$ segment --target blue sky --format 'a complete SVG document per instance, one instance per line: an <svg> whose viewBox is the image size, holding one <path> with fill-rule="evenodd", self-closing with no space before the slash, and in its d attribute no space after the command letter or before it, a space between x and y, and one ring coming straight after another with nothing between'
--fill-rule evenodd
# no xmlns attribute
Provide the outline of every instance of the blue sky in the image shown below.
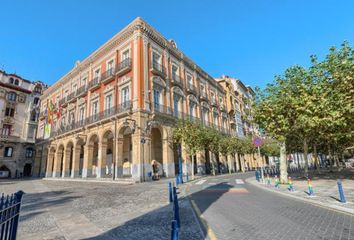
<svg viewBox="0 0 354 240"><path fill-rule="evenodd" d="M3 0L0 6L0 67L8 72L14 72L30 80L41 80L51 85L73 67L76 60L82 60L139 15L168 39L173 38L181 50L212 76L217 77L223 74L239 78L248 85L262 87L273 80L275 74L281 74L285 68L294 64L309 65L309 55L315 54L322 58L332 45L338 46L346 39L353 45L354 39L354 1L304 0L212 0L196 1L192 0L168 1L151 1L65 0L49 1Z"/></svg>

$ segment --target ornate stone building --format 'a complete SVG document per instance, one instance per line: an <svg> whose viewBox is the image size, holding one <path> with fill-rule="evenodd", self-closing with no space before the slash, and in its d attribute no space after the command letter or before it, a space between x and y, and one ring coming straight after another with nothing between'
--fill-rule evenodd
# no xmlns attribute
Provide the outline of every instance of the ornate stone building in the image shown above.
<svg viewBox="0 0 354 240"><path fill-rule="evenodd" d="M75 67L44 92L42 99L39 128L37 136L39 140L37 147L36 172L39 176L77 178L100 178L129 179L133 181L144 181L154 171L165 177L173 177L178 170L177 154L172 143L172 127L177 119L201 119L202 124L214 127L225 133L229 133L229 122L225 102L225 91L215 80L178 49L175 42L165 38L139 17L81 62L76 62ZM191 171L189 158L184 156L184 165ZM201 158L198 165L205 165L205 159Z"/></svg>
<svg viewBox="0 0 354 240"><path fill-rule="evenodd" d="M32 176L34 164L35 148L35 139L37 127L41 93L47 87L41 82L37 81L33 82L26 80L15 74L8 74L4 71L0 71L0 178L28 176Z"/></svg>

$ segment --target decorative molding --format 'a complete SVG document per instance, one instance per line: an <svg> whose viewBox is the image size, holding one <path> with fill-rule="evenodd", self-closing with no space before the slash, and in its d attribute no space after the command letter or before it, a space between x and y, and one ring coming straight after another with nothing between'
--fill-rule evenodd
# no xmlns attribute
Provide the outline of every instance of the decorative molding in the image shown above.
<svg viewBox="0 0 354 240"><path fill-rule="evenodd" d="M96 92L92 94L91 93L90 99L91 101L99 97L100 95L100 94Z"/></svg>
<svg viewBox="0 0 354 240"><path fill-rule="evenodd" d="M132 77L123 76L123 77L119 79L117 85L121 87L121 86L126 84L132 81Z"/></svg>
<svg viewBox="0 0 354 240"><path fill-rule="evenodd" d="M188 95L189 102L190 101L196 103L194 104L199 104L199 103L198 99L193 95L192 94Z"/></svg>
<svg viewBox="0 0 354 240"><path fill-rule="evenodd" d="M172 86L172 90L175 94L179 95L179 96L184 98L185 96L185 95L182 89L176 86L174 86L173 88Z"/></svg>
<svg viewBox="0 0 354 240"><path fill-rule="evenodd" d="M166 84L165 82L161 77L157 76L152 76L151 78L154 85L155 86L157 85L161 88L166 88Z"/></svg>

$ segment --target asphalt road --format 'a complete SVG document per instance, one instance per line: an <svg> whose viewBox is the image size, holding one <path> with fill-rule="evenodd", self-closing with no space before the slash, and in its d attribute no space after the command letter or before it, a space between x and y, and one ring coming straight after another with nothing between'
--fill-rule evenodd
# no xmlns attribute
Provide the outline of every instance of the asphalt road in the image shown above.
<svg viewBox="0 0 354 240"><path fill-rule="evenodd" d="M212 178L208 178L193 182L190 188L190 198L197 206L217 239L222 240L235 239L239 240L244 239L270 239L274 240L281 239L312 239L331 239L335 240L346 239L354 239L354 220L352 216L316 206L297 200L274 193L263 190L247 183L245 179L254 175L254 173L247 173L249 174L223 175Z"/></svg>

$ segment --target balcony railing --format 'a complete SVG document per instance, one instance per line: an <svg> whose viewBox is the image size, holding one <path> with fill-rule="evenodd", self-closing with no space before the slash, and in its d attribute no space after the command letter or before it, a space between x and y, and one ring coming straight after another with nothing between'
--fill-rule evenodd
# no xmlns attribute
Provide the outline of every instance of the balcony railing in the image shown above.
<svg viewBox="0 0 354 240"><path fill-rule="evenodd" d="M189 93L196 94L197 94L197 88L195 86L190 83L189 82L187 86L187 90Z"/></svg>
<svg viewBox="0 0 354 240"><path fill-rule="evenodd" d="M75 94L76 96L75 92L70 93L67 97L67 101L70 101L75 98Z"/></svg>
<svg viewBox="0 0 354 240"><path fill-rule="evenodd" d="M94 114L86 118L70 124L68 124L61 126L57 129L52 131L51 133L51 137L58 136L65 133L82 127L102 120L108 119L113 116L122 113L126 112L130 110L132 105L130 100L118 105L110 108L100 112L96 114Z"/></svg>
<svg viewBox="0 0 354 240"><path fill-rule="evenodd" d="M128 59L125 59L121 62L116 65L116 73L119 77L120 76L128 72L132 69L132 62L130 58L126 58Z"/></svg>
<svg viewBox="0 0 354 240"><path fill-rule="evenodd" d="M95 88L99 86L100 82L100 77L95 77L94 79L90 81L88 85L88 89L90 89L90 90Z"/></svg>
<svg viewBox="0 0 354 240"><path fill-rule="evenodd" d="M200 99L203 100L209 101L208 100L208 98L206 92L202 91L201 91L200 95Z"/></svg>
<svg viewBox="0 0 354 240"><path fill-rule="evenodd" d="M183 86L182 81L179 75L175 74L172 74L171 82L176 85L177 85L181 87Z"/></svg>
<svg viewBox="0 0 354 240"><path fill-rule="evenodd" d="M88 86L84 85L80 87L76 90L76 97L80 97L81 96L87 92L87 87Z"/></svg>
<svg viewBox="0 0 354 240"><path fill-rule="evenodd" d="M153 61L151 67L152 72L155 74L157 74L164 78L168 75L167 74L166 68L157 62Z"/></svg>
<svg viewBox="0 0 354 240"><path fill-rule="evenodd" d="M59 101L59 106L61 106L65 104L66 102L66 97L65 97L60 100Z"/></svg>
<svg viewBox="0 0 354 240"><path fill-rule="evenodd" d="M115 70L114 68L110 68L101 75L101 82L106 82L113 79L114 78Z"/></svg>

